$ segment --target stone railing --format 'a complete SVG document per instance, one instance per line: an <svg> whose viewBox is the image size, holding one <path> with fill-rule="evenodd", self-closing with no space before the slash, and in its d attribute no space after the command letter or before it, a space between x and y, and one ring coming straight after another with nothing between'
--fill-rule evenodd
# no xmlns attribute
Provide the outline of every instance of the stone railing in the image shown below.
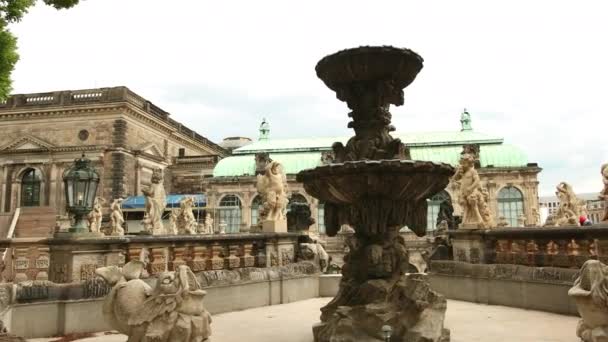
<svg viewBox="0 0 608 342"><path fill-rule="evenodd" d="M6 280L18 283L29 280L49 280L55 283L67 283L88 281L95 278L95 268L113 265L121 266L131 260L140 260L146 262L148 275L154 275L160 272L174 270L180 265L187 265L195 272L214 270L232 270L251 267L266 267L285 266L295 262L298 249L298 239L301 235L294 233L253 233L249 234L168 236L137 236L111 237L92 239L8 239L0 240L0 248L9 248L12 252L6 263Z"/></svg>
<svg viewBox="0 0 608 342"><path fill-rule="evenodd" d="M112 88L107 88L87 89L71 91L60 91L30 94L18 94L10 96L6 101L0 103L0 111L3 109L10 109L59 106L65 107L88 104L122 102L126 102L166 122L173 127L179 132L207 146L211 147L222 155L229 154L226 150L204 137L173 119L169 118L170 114L125 87L114 87Z"/></svg>
<svg viewBox="0 0 608 342"><path fill-rule="evenodd" d="M487 230L464 230L450 231L449 234L453 249L454 260L464 262L476 264L513 264L542 267L544 266L570 268L579 268L587 259L598 259L604 263L608 263L608 225L597 225L588 227L522 228L510 228Z"/></svg>

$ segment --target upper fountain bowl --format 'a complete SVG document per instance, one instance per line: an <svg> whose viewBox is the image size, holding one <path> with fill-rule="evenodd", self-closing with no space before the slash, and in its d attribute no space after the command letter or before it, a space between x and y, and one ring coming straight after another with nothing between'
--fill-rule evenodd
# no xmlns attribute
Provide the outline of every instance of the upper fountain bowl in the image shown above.
<svg viewBox="0 0 608 342"><path fill-rule="evenodd" d="M423 58L416 53L408 49L389 46L365 46L357 48L346 49L325 57L318 62L315 69L318 77L332 90L337 91L344 85L356 82L381 81L393 81L396 88L403 89L413 82L423 66Z"/></svg>

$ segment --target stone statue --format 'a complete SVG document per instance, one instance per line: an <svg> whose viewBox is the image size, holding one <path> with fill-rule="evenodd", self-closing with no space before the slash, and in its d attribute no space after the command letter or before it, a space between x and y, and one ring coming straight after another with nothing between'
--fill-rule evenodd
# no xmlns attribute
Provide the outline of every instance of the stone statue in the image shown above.
<svg viewBox="0 0 608 342"><path fill-rule="evenodd" d="M163 180L162 169L155 169L151 179L152 183L148 189L141 190L145 197L145 210L144 219L142 222L144 227L144 231L150 234L157 235L166 234L162 221L162 217L166 204L166 195L164 187L162 183Z"/></svg>
<svg viewBox="0 0 608 342"><path fill-rule="evenodd" d="M154 289L139 279L144 269L145 264L140 261L131 261L121 269L115 266L99 268L95 272L107 281L113 288L106 298L103 307L104 316L112 328L128 336L128 342L169 342L176 341L195 342L208 341L211 334L211 317L203 305L203 299L206 293L201 287L196 278L188 266L183 265L179 266L176 272L163 272L159 276Z"/></svg>
<svg viewBox="0 0 608 342"><path fill-rule="evenodd" d="M213 222L215 222L208 211L205 216L204 225L203 224L204 229L202 233L205 234L214 234Z"/></svg>
<svg viewBox="0 0 608 342"><path fill-rule="evenodd" d="M106 201L100 197L96 197L93 205L93 209L88 215L88 219L90 231L94 233L99 233L104 234L101 230L102 215L102 206Z"/></svg>
<svg viewBox="0 0 608 342"><path fill-rule="evenodd" d="M578 199L573 190L572 186L565 182L560 182L556 188L556 194L559 200L559 206L555 216L556 225L561 226L580 226L579 217L587 210L583 207L586 206L585 202Z"/></svg>
<svg viewBox="0 0 608 342"><path fill-rule="evenodd" d="M286 207L288 203L287 190L287 180L281 164L275 161L273 161L267 164L263 174L257 176L257 190L262 199L262 209L260 212L260 217L262 222L263 230L278 231L287 231L287 224L285 215Z"/></svg>
<svg viewBox="0 0 608 342"><path fill-rule="evenodd" d="M179 214L180 213L180 209L172 209L170 213L169 220L169 226L167 230L167 234L177 235L178 233L177 223Z"/></svg>
<svg viewBox="0 0 608 342"><path fill-rule="evenodd" d="M493 224L481 185L479 176L474 167L474 158L469 154L464 154L460 160L460 165L452 179L459 184L459 196L458 200L463 209L462 228L468 229L487 228L491 228Z"/></svg>
<svg viewBox="0 0 608 342"><path fill-rule="evenodd" d="M118 198L113 201L111 205L111 214L110 218L111 226L111 236L123 236L125 232L123 226L125 222L123 214L121 207L121 204L123 200L122 198Z"/></svg>
<svg viewBox="0 0 608 342"><path fill-rule="evenodd" d="M187 235L196 234L198 225L193 213L192 208L194 204L194 197L184 197L180 202L180 207L179 212L177 216L177 220L176 224L179 235Z"/></svg>
<svg viewBox="0 0 608 342"><path fill-rule="evenodd" d="M517 221L518 227L525 227L526 218L524 214L523 213L518 216Z"/></svg>
<svg viewBox="0 0 608 342"><path fill-rule="evenodd" d="M315 240L310 243L300 243L300 252L304 260L311 260L317 264L319 268L322 273L326 273L328 269L331 259L329 255L326 251L322 244Z"/></svg>
<svg viewBox="0 0 608 342"><path fill-rule="evenodd" d="M221 220L218 226L219 230L219 234L226 234L226 230L225 232L227 226L226 222L223 220Z"/></svg>
<svg viewBox="0 0 608 342"><path fill-rule="evenodd" d="M580 276L575 280L574 285L568 292L568 295L574 299L579 313L581 317L576 330L576 334L583 342L593 342L606 341L608 338L608 267L597 260L588 260L583 265L580 271Z"/></svg>
<svg viewBox="0 0 608 342"><path fill-rule="evenodd" d="M551 214L549 214L546 219L544 225L543 223L543 227L553 227L557 226L556 219L555 220L555 215Z"/></svg>
<svg viewBox="0 0 608 342"><path fill-rule="evenodd" d="M601 168L601 173L604 186L604 187L600 194L599 199L604 200L604 215L601 221L604 222L608 221L608 162L607 164L603 164Z"/></svg>
<svg viewBox="0 0 608 342"><path fill-rule="evenodd" d="M541 219L539 211L536 207L534 207L531 209L532 213L533 221L531 225L534 226L540 225L541 221Z"/></svg>
<svg viewBox="0 0 608 342"><path fill-rule="evenodd" d="M499 219L497 226L501 228L508 227L509 225L509 223L504 216L500 216Z"/></svg>

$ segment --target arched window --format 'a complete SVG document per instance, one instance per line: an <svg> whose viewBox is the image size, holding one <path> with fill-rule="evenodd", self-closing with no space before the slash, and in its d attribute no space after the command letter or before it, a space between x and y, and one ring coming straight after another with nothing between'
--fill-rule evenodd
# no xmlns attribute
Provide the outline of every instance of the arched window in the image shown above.
<svg viewBox="0 0 608 342"><path fill-rule="evenodd" d="M241 219L241 202L239 198L235 195L225 195L221 200L219 204L219 217L220 221L219 224L224 223L227 225L225 231L227 233L237 233L240 231Z"/></svg>
<svg viewBox="0 0 608 342"><path fill-rule="evenodd" d="M497 200L498 204L498 217L504 217L509 224L510 227L517 227L517 223L518 217L524 213L523 206L523 196L521 192L516 188L512 186L508 186L503 188L499 191Z"/></svg>
<svg viewBox="0 0 608 342"><path fill-rule="evenodd" d="M41 180L41 176L39 171L35 169L28 169L24 174L21 181L21 206L25 207L29 207L40 206L40 196Z"/></svg>
<svg viewBox="0 0 608 342"><path fill-rule="evenodd" d="M324 202L320 201L319 200L318 209L318 215L317 220L318 230L319 234L325 234L326 232L324 218Z"/></svg>
<svg viewBox="0 0 608 342"><path fill-rule="evenodd" d="M292 194L289 200L289 202L287 207L287 211L291 210L290 209L290 205L294 203L304 204L308 204L308 202L304 196L300 194L296 193Z"/></svg>
<svg viewBox="0 0 608 342"><path fill-rule="evenodd" d="M427 214L427 229L428 231L436 229L437 222L437 218L439 213L441 203L446 200L451 200L450 194L443 190L438 193L431 198L427 200L427 207L428 205Z"/></svg>
<svg viewBox="0 0 608 342"><path fill-rule="evenodd" d="M251 225L253 226L258 224L260 206L262 205L262 201L260 196L256 196L252 202L251 207Z"/></svg>

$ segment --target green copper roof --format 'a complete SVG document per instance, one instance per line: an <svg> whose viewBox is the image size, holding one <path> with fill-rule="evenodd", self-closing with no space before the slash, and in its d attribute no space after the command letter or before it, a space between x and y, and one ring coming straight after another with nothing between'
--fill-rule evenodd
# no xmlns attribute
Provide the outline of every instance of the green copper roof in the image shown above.
<svg viewBox="0 0 608 342"><path fill-rule="evenodd" d="M434 146L457 145L461 147L464 144L471 143L486 144L495 143L499 144L503 142L502 138L467 130L468 131L450 132L426 132L404 133L392 133L393 137L401 139L406 144L411 147L422 146ZM350 137L312 137L310 138L280 139L273 139L261 140L234 150L232 154L248 154L260 152L285 151L295 152L298 151L315 151L330 150L333 143L339 141L345 144Z"/></svg>
<svg viewBox="0 0 608 342"><path fill-rule="evenodd" d="M492 166L495 167L523 167L527 165L528 161L524 152L520 149L512 145L504 144L489 144L481 146L480 162L482 167ZM315 167L321 165L321 151L309 152L270 153L270 158L279 162L283 165L287 174L295 174L302 170ZM222 159L215 167L213 173L213 177L230 177L250 175L255 175L255 159L254 154L243 155L235 155ZM453 165L457 165L462 151L462 146L458 145L450 145L446 146L422 146L410 148L412 159L447 163Z"/></svg>

